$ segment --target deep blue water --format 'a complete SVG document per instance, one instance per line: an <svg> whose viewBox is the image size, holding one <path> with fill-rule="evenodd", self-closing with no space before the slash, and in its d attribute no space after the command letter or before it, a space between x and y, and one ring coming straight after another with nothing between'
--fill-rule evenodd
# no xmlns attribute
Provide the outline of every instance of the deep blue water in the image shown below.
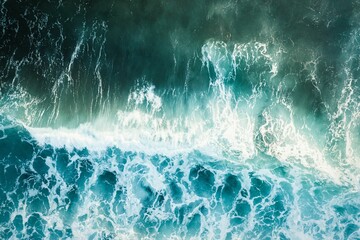
<svg viewBox="0 0 360 240"><path fill-rule="evenodd" d="M360 1L307 0L303 1L233 0L164 1L116 0L42 1L0 0L0 239L302 239L360 239Z"/></svg>

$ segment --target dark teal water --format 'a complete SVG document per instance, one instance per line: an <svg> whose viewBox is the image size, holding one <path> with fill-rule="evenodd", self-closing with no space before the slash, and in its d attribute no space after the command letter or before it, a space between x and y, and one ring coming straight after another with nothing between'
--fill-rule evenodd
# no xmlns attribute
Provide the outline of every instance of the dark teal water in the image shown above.
<svg viewBox="0 0 360 240"><path fill-rule="evenodd" d="M360 2L327 0L285 1L256 0L142 1L137 0L83 1L52 0L44 1L0 0L0 239L360 239Z"/></svg>

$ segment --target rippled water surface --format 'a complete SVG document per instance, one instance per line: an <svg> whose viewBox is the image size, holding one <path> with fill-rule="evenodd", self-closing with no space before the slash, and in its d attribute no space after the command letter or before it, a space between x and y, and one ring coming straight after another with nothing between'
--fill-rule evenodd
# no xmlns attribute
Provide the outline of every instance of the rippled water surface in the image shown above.
<svg viewBox="0 0 360 240"><path fill-rule="evenodd" d="M0 0L0 239L298 239L360 239L360 1L307 0L303 1L287 0L200 0L194 1L98 0L52 1Z"/></svg>

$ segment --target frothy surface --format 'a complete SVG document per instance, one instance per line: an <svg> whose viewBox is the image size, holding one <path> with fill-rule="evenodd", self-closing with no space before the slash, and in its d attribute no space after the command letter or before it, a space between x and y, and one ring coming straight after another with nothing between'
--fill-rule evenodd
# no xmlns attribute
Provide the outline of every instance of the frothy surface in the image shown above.
<svg viewBox="0 0 360 240"><path fill-rule="evenodd" d="M318 1L183 1L179 2L151 1L44 1L38 3L3 0L0 4L0 239L322 239L360 239L360 134L360 93L359 76L360 4L357 0L344 2Z"/></svg>

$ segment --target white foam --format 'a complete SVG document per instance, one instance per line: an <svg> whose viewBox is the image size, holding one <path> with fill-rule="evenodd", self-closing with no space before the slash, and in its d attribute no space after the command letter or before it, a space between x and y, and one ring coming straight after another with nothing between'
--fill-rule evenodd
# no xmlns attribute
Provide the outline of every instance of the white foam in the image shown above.
<svg viewBox="0 0 360 240"><path fill-rule="evenodd" d="M354 176L348 174L341 168L333 164L326 156L326 148L314 141L314 136L305 131L294 123L291 103L281 96L268 106L264 104L260 90L254 90L249 99L236 99L231 89L225 83L227 76L241 64L248 68L256 64L263 65L267 70L270 78L277 74L278 56L271 53L267 45L263 43L254 42L243 44L236 44L231 52L226 43L212 40L205 43L202 49L202 60L204 65L208 67L213 64L217 78L211 80L211 91L207 99L201 99L201 103L195 101L191 104L189 112L176 118L165 118L163 106L164 101L153 85L143 79L129 94L127 110L119 110L114 117L115 121L101 118L91 123L82 124L76 129L61 128L57 129L26 127L29 131L40 144L49 144L59 148L65 147L71 150L75 148L81 149L86 148L91 151L104 151L109 147L115 146L124 151L131 151L142 152L150 155L159 154L170 156L189 153L194 150L199 150L210 156L240 163L257 164L253 160L257 155L261 151L285 163L292 164L297 164L307 169L317 171L338 184L353 182ZM255 140L260 136L266 149L260 149ZM264 118L265 122L257 125L259 114ZM198 109L200 105L205 105L205 109ZM351 150L346 151L351 155Z"/></svg>

